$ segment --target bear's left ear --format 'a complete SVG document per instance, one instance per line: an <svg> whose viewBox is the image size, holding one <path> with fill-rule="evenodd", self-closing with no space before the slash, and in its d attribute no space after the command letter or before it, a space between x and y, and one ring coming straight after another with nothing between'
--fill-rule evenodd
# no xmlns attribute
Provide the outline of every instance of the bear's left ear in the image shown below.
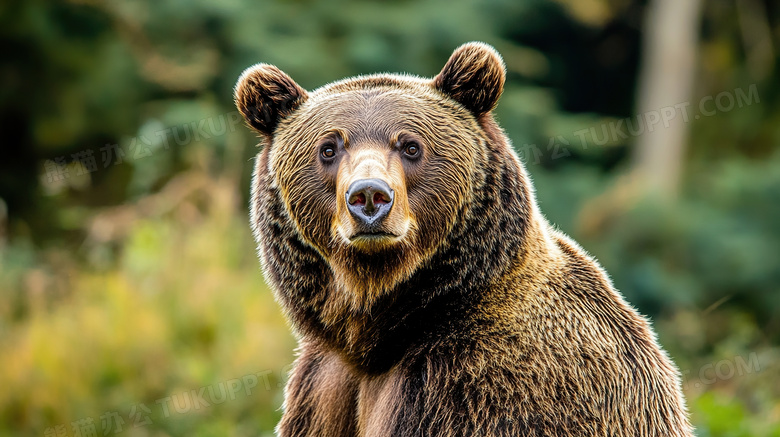
<svg viewBox="0 0 780 437"><path fill-rule="evenodd" d="M506 71L503 60L492 46L479 42L470 42L459 47L455 50L442 70L433 80L433 86L458 102L468 109L477 117L491 111L497 104L505 83Z"/></svg>
<svg viewBox="0 0 780 437"><path fill-rule="evenodd" d="M308 93L286 74L276 67L268 64L258 64L246 69L239 78L235 90L235 104L249 125L257 131L270 137L280 120L289 115L303 103L308 97Z"/></svg>

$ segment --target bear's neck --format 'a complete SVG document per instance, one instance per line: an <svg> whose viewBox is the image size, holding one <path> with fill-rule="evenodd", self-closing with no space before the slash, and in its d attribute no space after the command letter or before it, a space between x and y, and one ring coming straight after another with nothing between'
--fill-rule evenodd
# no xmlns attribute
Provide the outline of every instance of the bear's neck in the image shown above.
<svg viewBox="0 0 780 437"><path fill-rule="evenodd" d="M503 332L508 320L501 320L489 315L514 313L525 291L533 289L528 277L537 281L545 276L549 265L542 261L550 249L537 243L543 240L532 239L533 245L510 246L505 253L474 246L458 245L435 257L430 264L402 283L393 291L378 298L368 311L344 310L339 322L317 332L316 336L358 370L368 374L382 374L406 357L446 344L456 348L460 341L470 342L474 332L488 333ZM464 263L474 263L466 270L458 269ZM528 232L542 232L529 226ZM484 254L495 254L491 258Z"/></svg>

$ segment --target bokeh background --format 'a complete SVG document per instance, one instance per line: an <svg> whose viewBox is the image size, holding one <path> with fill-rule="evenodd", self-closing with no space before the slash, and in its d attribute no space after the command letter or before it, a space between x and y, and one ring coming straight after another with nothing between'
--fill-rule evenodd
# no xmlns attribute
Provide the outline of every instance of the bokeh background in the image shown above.
<svg viewBox="0 0 780 437"><path fill-rule="evenodd" d="M441 0L413 2L195 0L191 1L7 0L0 4L0 383L0 436L269 436L280 415L281 390L296 343L261 276L247 217L250 174L258 139L243 125L232 103L232 88L241 70L259 61L276 64L309 90L345 76L385 71L435 76L455 47L471 39L489 42L503 54L509 79L496 114L533 177L543 212L599 259L625 296L653 321L660 341L682 370L685 394L699 436L780 436L780 39L780 4L772 0Z"/></svg>

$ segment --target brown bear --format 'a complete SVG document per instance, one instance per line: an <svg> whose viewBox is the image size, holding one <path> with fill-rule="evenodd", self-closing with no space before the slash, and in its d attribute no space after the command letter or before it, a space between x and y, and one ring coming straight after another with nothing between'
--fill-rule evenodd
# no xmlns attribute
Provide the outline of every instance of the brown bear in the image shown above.
<svg viewBox="0 0 780 437"><path fill-rule="evenodd" d="M284 412L276 432L284 436L693 436L681 391L678 371L658 344L648 322L623 300L599 265L574 242L548 223L538 209L529 177L492 114L506 82L503 60L490 45L470 42L458 48L434 79L385 74L348 78L308 93L275 66L260 63L242 73L235 90L236 104L250 126L262 135L265 146L257 157L252 189L251 220L264 272L299 340L299 353L285 391Z"/></svg>

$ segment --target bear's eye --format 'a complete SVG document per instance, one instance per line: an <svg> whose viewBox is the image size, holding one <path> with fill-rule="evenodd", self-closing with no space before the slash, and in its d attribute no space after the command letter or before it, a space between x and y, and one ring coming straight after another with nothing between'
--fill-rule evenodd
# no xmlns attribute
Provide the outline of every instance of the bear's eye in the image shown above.
<svg viewBox="0 0 780 437"><path fill-rule="evenodd" d="M327 145L322 147L321 151L321 155L323 159L329 160L335 157L336 155L336 151L334 146L330 145Z"/></svg>
<svg viewBox="0 0 780 437"><path fill-rule="evenodd" d="M420 152L420 148L419 144L413 141L409 141L404 144L404 148L403 150L405 155L409 157L414 157L418 156Z"/></svg>

